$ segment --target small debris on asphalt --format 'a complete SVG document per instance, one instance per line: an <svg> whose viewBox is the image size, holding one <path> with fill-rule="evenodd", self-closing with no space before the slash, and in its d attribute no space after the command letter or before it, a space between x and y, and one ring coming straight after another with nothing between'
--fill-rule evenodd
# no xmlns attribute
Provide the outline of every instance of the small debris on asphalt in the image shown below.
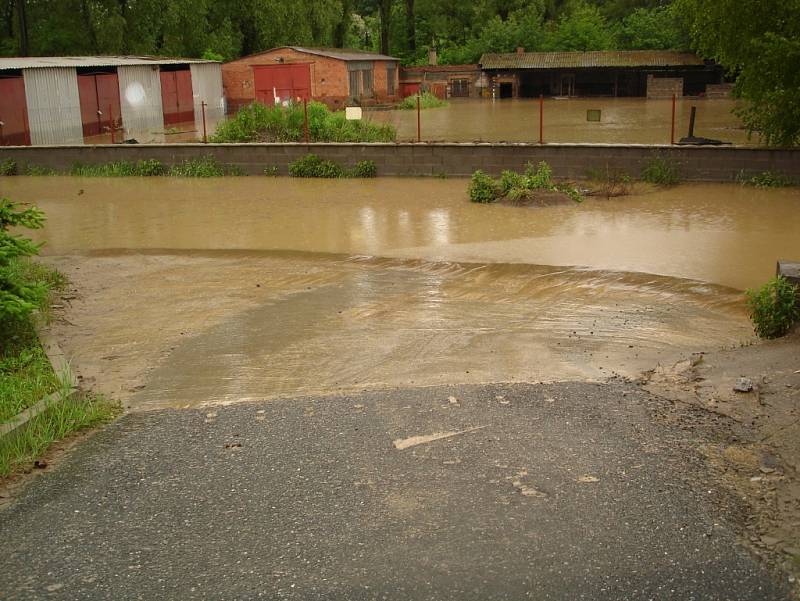
<svg viewBox="0 0 800 601"><path fill-rule="evenodd" d="M48 465L47 461L43 459L39 459L34 462L34 468L39 469L44 469L48 467Z"/></svg>
<svg viewBox="0 0 800 601"><path fill-rule="evenodd" d="M600 479L594 476L590 475L581 475L577 480L578 482L585 483L595 483L600 481Z"/></svg>
<svg viewBox="0 0 800 601"><path fill-rule="evenodd" d="M450 396L449 395L448 400L451 405L459 405L459 401L456 397L452 396Z"/></svg>
<svg viewBox="0 0 800 601"><path fill-rule="evenodd" d="M225 449L237 448L241 448L242 447L242 443L238 442L234 442L232 443L226 443L224 446Z"/></svg>
<svg viewBox="0 0 800 601"><path fill-rule="evenodd" d="M734 391L739 392L749 392L753 390L753 384L751 378L741 377L737 379L737 380L733 388Z"/></svg>

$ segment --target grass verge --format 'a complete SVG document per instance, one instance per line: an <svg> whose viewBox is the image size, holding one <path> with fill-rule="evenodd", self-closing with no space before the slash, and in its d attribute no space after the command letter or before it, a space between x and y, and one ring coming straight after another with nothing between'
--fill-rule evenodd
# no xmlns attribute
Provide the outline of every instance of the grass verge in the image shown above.
<svg viewBox="0 0 800 601"><path fill-rule="evenodd" d="M39 341L33 319L26 319L0 325L0 419L0 423L6 422L47 395L57 392L59 397L48 409L14 431L0 438L0 479L25 469L54 442L82 429L94 426L112 419L119 411L119 405L101 397L77 393L69 397L69 384L65 374L55 374ZM37 301L41 317L48 318L51 295L64 287L66 280L61 274L29 259L16 259L9 268L17 271L22 280L28 284L46 287L51 292Z"/></svg>

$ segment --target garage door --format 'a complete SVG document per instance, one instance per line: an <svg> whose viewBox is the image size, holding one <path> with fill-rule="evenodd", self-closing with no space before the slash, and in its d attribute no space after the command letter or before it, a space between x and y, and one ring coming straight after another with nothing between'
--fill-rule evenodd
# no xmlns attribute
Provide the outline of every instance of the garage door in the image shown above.
<svg viewBox="0 0 800 601"><path fill-rule="evenodd" d="M309 100L311 96L310 64L287 64L285 65L276 65L254 66L255 97L257 101L269 105L274 104L276 95L281 101L301 99Z"/></svg>
<svg viewBox="0 0 800 601"><path fill-rule="evenodd" d="M190 69L173 71L160 71L162 102L164 117L164 125L169 126L189 122L194 122L194 107L191 74Z"/></svg>
<svg viewBox="0 0 800 601"><path fill-rule="evenodd" d="M114 73L101 73L99 74L87 74L78 76L78 85L83 131L84 138L110 132L112 118L119 124L121 117L118 76Z"/></svg>
<svg viewBox="0 0 800 601"><path fill-rule="evenodd" d="M12 78L0 78L0 121L2 125L0 129L0 145L31 145L28 125L27 110L24 82L23 77L14 77Z"/></svg>

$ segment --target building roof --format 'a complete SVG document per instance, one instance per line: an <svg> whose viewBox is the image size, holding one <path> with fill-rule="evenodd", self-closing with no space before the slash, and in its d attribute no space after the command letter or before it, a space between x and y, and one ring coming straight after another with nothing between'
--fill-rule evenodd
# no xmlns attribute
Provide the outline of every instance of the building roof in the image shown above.
<svg viewBox="0 0 800 601"><path fill-rule="evenodd" d="M402 71L409 72L428 72L432 73L437 72L453 72L476 71L480 70L480 64L458 64L456 65L431 65L409 66L404 67Z"/></svg>
<svg viewBox="0 0 800 601"><path fill-rule="evenodd" d="M577 52L533 52L497 54L489 53L483 55L479 61L483 69L554 69L577 68L616 67L660 67L683 66L701 66L705 64L702 59L691 53L672 51L663 51L636 50L632 51L599 51Z"/></svg>
<svg viewBox="0 0 800 601"><path fill-rule="evenodd" d="M54 67L98 67L144 65L214 63L217 62L199 59L181 58L166 58L146 56L88 56L76 57L69 56L65 57L22 57L0 58L0 70Z"/></svg>
<svg viewBox="0 0 800 601"><path fill-rule="evenodd" d="M312 48L296 46L282 46L259 52L231 61L232 62L285 49L290 49L302 53L326 57L344 61L373 61L377 60L388 61L400 61L397 58L381 54L353 49L339 48Z"/></svg>

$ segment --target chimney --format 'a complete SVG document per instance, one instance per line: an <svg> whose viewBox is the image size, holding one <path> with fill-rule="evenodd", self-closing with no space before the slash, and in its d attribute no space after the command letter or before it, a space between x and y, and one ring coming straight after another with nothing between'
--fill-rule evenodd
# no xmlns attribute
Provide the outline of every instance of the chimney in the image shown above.
<svg viewBox="0 0 800 601"><path fill-rule="evenodd" d="M523 47L517 47L516 52L519 56L520 55L525 53L525 48Z"/></svg>
<svg viewBox="0 0 800 601"><path fill-rule="evenodd" d="M438 59L436 45L429 47L428 54L428 61L429 65L434 66L438 65Z"/></svg>

